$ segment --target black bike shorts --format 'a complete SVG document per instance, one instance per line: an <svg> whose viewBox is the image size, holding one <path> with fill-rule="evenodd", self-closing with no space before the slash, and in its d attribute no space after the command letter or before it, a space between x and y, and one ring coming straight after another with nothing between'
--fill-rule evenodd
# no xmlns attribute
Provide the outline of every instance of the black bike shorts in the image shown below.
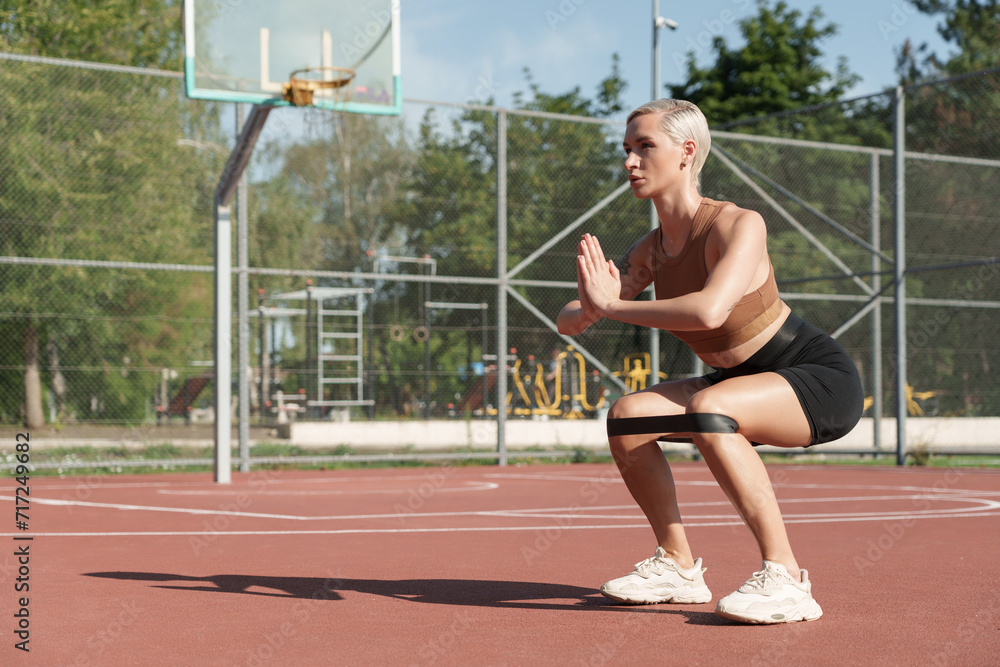
<svg viewBox="0 0 1000 667"><path fill-rule="evenodd" d="M776 372L790 383L798 398L810 426L812 436L810 446L835 440L848 434L859 422L863 409L864 396L860 377L855 365L841 345L828 334L790 314L785 323L765 345L744 362L732 368L717 369L702 378L712 385L730 378L766 372Z"/></svg>

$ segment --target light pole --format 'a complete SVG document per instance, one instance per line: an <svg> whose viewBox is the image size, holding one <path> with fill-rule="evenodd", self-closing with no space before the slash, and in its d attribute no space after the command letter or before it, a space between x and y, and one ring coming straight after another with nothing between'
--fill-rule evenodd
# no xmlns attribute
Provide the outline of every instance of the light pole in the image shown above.
<svg viewBox="0 0 1000 667"><path fill-rule="evenodd" d="M660 95L660 55L659 32L662 28L668 28L675 31L678 27L678 22L659 16L659 0L653 0L653 43L652 66L652 95L651 99L658 99Z"/></svg>
<svg viewBox="0 0 1000 667"><path fill-rule="evenodd" d="M653 0L652 80L651 100L657 100L660 96L660 52L659 33L662 28L677 29L678 25L675 21L659 16L659 0ZM650 373L649 386L659 383L660 367L660 348L659 329L651 328L650 333ZM650 219L651 229L659 228L659 219L654 205L651 201L650 208ZM655 293L651 285L650 289L650 299L655 299Z"/></svg>

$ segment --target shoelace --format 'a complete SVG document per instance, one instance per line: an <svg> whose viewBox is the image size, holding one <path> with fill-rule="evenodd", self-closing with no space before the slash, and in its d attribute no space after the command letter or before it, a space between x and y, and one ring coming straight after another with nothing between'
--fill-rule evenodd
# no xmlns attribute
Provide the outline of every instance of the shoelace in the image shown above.
<svg viewBox="0 0 1000 667"><path fill-rule="evenodd" d="M750 579L745 582L744 586L763 590L766 586L767 580L774 578L770 571L766 568L758 572L755 572Z"/></svg>
<svg viewBox="0 0 1000 667"><path fill-rule="evenodd" d="M670 563L664 559L654 555L640 562L635 565L635 572L645 577L651 574L661 574L666 571L677 571L676 567L672 567Z"/></svg>
<svg viewBox="0 0 1000 667"><path fill-rule="evenodd" d="M768 586L769 581L774 583L780 585L780 572L766 567L760 571L754 573L751 578L744 583L744 586L761 590L766 590Z"/></svg>

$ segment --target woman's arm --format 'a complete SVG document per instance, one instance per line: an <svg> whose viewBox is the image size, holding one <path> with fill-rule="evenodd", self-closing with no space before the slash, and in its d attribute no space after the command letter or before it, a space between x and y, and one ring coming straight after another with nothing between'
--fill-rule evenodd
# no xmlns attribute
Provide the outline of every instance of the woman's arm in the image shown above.
<svg viewBox="0 0 1000 667"><path fill-rule="evenodd" d="M750 289L765 254L766 231L763 220L756 212L742 210L734 215L721 217L712 228L706 247L706 255L717 258L714 264L710 261L710 272L703 289L676 298L653 301L627 301L616 296L620 279L615 268L608 263L597 239L586 235L578 262L583 288L596 312L604 317L636 325L673 330L709 330L717 328L724 323L733 307Z"/></svg>

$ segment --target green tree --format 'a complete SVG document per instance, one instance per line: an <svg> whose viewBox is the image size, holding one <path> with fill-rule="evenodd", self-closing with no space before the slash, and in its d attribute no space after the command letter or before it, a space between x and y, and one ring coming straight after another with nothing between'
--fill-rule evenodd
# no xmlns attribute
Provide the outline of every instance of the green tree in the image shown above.
<svg viewBox="0 0 1000 667"><path fill-rule="evenodd" d="M372 250L392 245L407 235L405 223L389 215L410 173L413 152L406 139L402 119L358 114L294 110L304 121L300 133L290 133L264 147L257 160L273 174L252 186L250 262L252 266L342 271L372 271ZM284 350L281 366L291 372L289 388L315 385L315 375L307 355L306 336L296 336L294 349ZM302 288L302 278L256 278L256 285L270 294ZM327 387L327 399L348 400L355 398L352 386ZM345 280L318 279L317 286L362 286Z"/></svg>
<svg viewBox="0 0 1000 667"><path fill-rule="evenodd" d="M715 60L703 68L696 65L694 53L689 54L686 81L669 87L672 96L697 103L714 129L798 139L876 147L891 146L891 111L886 99L873 98L846 104L840 102L848 89L858 81L841 56L834 72L825 69L822 42L837 33L837 25L825 22L818 6L807 15L779 1L773 6L761 1L756 14L739 22L743 43L730 47L722 36L715 38L712 48ZM863 212L868 204L867 184L856 179L859 171L868 169L865 160L854 154L753 143L740 144L729 140L716 142L720 149L729 150L776 181L794 189L801 196L839 221L858 219L853 231L865 237ZM705 181L716 193L731 192L738 186L729 175L715 170L710 157L706 175L716 174L716 181Z"/></svg>
<svg viewBox="0 0 1000 667"><path fill-rule="evenodd" d="M526 89L514 96L514 107L527 113L504 113L506 125L507 227L507 269L513 268L622 183L621 127L593 121L620 115L625 84L615 56L609 74L599 85L592 99L576 88L561 94L546 93L525 71ZM390 214L409 230L399 254L436 259L439 275L494 277L497 273L497 171L498 113L482 109L468 109L447 119L439 108L427 111L417 133L415 164L405 192ZM622 253L648 226L648 211L625 194L589 222L586 229L601 234L612 254ZM526 364L529 353L544 360L557 341L534 317L511 303L509 341ZM434 320L435 335L456 362L472 348L466 360L482 358L478 336L467 336L469 311L441 309ZM547 282L554 280L575 281L573 258L579 234L572 234L519 272L515 278ZM495 288L455 283L433 286L434 300L489 304L492 317ZM529 285L516 288L530 302L553 316L569 297L569 293ZM396 303L420 303L421 286L402 285L403 294L380 302L390 312ZM435 396L448 396L443 375L435 379ZM579 122L557 118L549 114L580 116ZM410 308L410 318L419 319L418 309ZM454 368L439 371L454 374Z"/></svg>
<svg viewBox="0 0 1000 667"><path fill-rule="evenodd" d="M198 235L200 217L209 222L207 172L220 169L219 161L179 144L181 138L217 139L213 115L185 104L176 79L9 62L0 74L0 143L0 215L2 254L21 257L205 263L207 234ZM142 417L154 382L150 369L159 367L185 343L184 329L204 314L205 288L189 276L60 267L5 267L4 293L9 317L3 328L23 342L24 394L5 398L4 414L14 416L22 409L8 403L21 403L27 426L37 428L44 422L42 384L47 374L60 407L82 416L123 419ZM0 46L4 51L177 70L180 64L179 3L168 1L50 2L2 2ZM67 380L59 368L74 370Z"/></svg>
<svg viewBox="0 0 1000 667"><path fill-rule="evenodd" d="M103 0L98 3L91 0L0 0L0 44L5 52L75 59L139 67L152 67L177 71L181 68L182 40L180 32L181 2L174 0Z"/></svg>
<svg viewBox="0 0 1000 667"><path fill-rule="evenodd" d="M957 48L957 52L943 55L931 52L926 42L918 46L907 40L897 53L897 71L903 85L992 68L1000 66L1000 0L913 0L911 4L920 12L930 16L940 16L943 20L937 27L939 35L949 44Z"/></svg>
<svg viewBox="0 0 1000 667"><path fill-rule="evenodd" d="M926 43L918 47L908 40L897 54L897 70L901 84L906 85L907 151L992 160L1000 153L1000 124L996 114L1000 99L996 67L1000 66L1000 3L996 0L914 0L913 5L925 15L940 17L938 33L951 48L945 53L933 53ZM1000 171L994 167L912 160L907 165L907 209L912 212L913 241L907 241L908 265L944 265L956 262L987 262L958 271L939 271L928 281L929 297L991 301L1000 296L992 262L998 242L994 195L1000 185ZM991 371L1000 361L991 334L998 324L988 308L941 309L934 313L936 325L931 336L918 318L911 334L913 361L909 364L913 385L939 390L941 409L952 414L997 414L1000 409L1000 392L988 390ZM958 76L993 69L977 76Z"/></svg>
<svg viewBox="0 0 1000 667"><path fill-rule="evenodd" d="M309 264L319 269L350 270L368 270L367 251L392 242L401 232L398 221L389 217L387 212L398 198L412 166L412 150L407 143L401 119L345 113L312 113L309 132L299 140L281 148L276 161L281 165L278 179L259 194L265 226L271 225L281 218L282 211L294 211L285 239L308 247L314 261ZM276 206L271 200L280 193L301 202L299 206ZM282 238L280 232L271 238Z"/></svg>
<svg viewBox="0 0 1000 667"><path fill-rule="evenodd" d="M821 62L823 54L819 43L838 32L833 23L822 24L823 14L818 6L806 16L780 1L772 8L760 0L757 15L742 20L739 25L745 43L738 48L730 48L723 37L716 37L712 43L716 61L705 68L697 67L693 51L688 57L686 81L669 87L672 97L689 100L699 105L712 125L837 101L859 78L850 72L842 56L834 72L828 71Z"/></svg>
<svg viewBox="0 0 1000 667"><path fill-rule="evenodd" d="M578 87L562 95L545 94L526 71L528 92L515 95L515 108L540 115L506 115L509 269L565 225L590 208L598 199L620 183L620 127L610 132L606 124L568 122L543 115L553 113L604 119L622 111L620 96L624 86L615 56L610 76L599 84L597 101L584 97ZM407 198L401 200L395 215L411 222L412 246L441 260L445 272L471 276L495 276L497 114L481 110L468 110L442 129L433 110L428 112L419 130L417 159ZM531 269L550 276L549 267Z"/></svg>
<svg viewBox="0 0 1000 667"><path fill-rule="evenodd" d="M835 72L828 71L823 62L822 42L837 33L837 25L825 22L818 6L807 15L782 3L759 2L757 14L740 21L741 43L731 47L721 35L713 40L713 60L703 68L696 65L694 53L689 54L686 81L668 87L673 97L691 100L701 107L714 130L806 140L877 147L891 146L891 115L887 100L875 98L846 104L840 99L857 80L840 57ZM867 238L869 191L867 179L857 178L869 170L869 156L848 152L834 152L821 148L739 141L736 137L716 135L713 150L751 166L760 174L790 190L861 237ZM703 181L709 193L733 197L746 186L710 156Z"/></svg>

